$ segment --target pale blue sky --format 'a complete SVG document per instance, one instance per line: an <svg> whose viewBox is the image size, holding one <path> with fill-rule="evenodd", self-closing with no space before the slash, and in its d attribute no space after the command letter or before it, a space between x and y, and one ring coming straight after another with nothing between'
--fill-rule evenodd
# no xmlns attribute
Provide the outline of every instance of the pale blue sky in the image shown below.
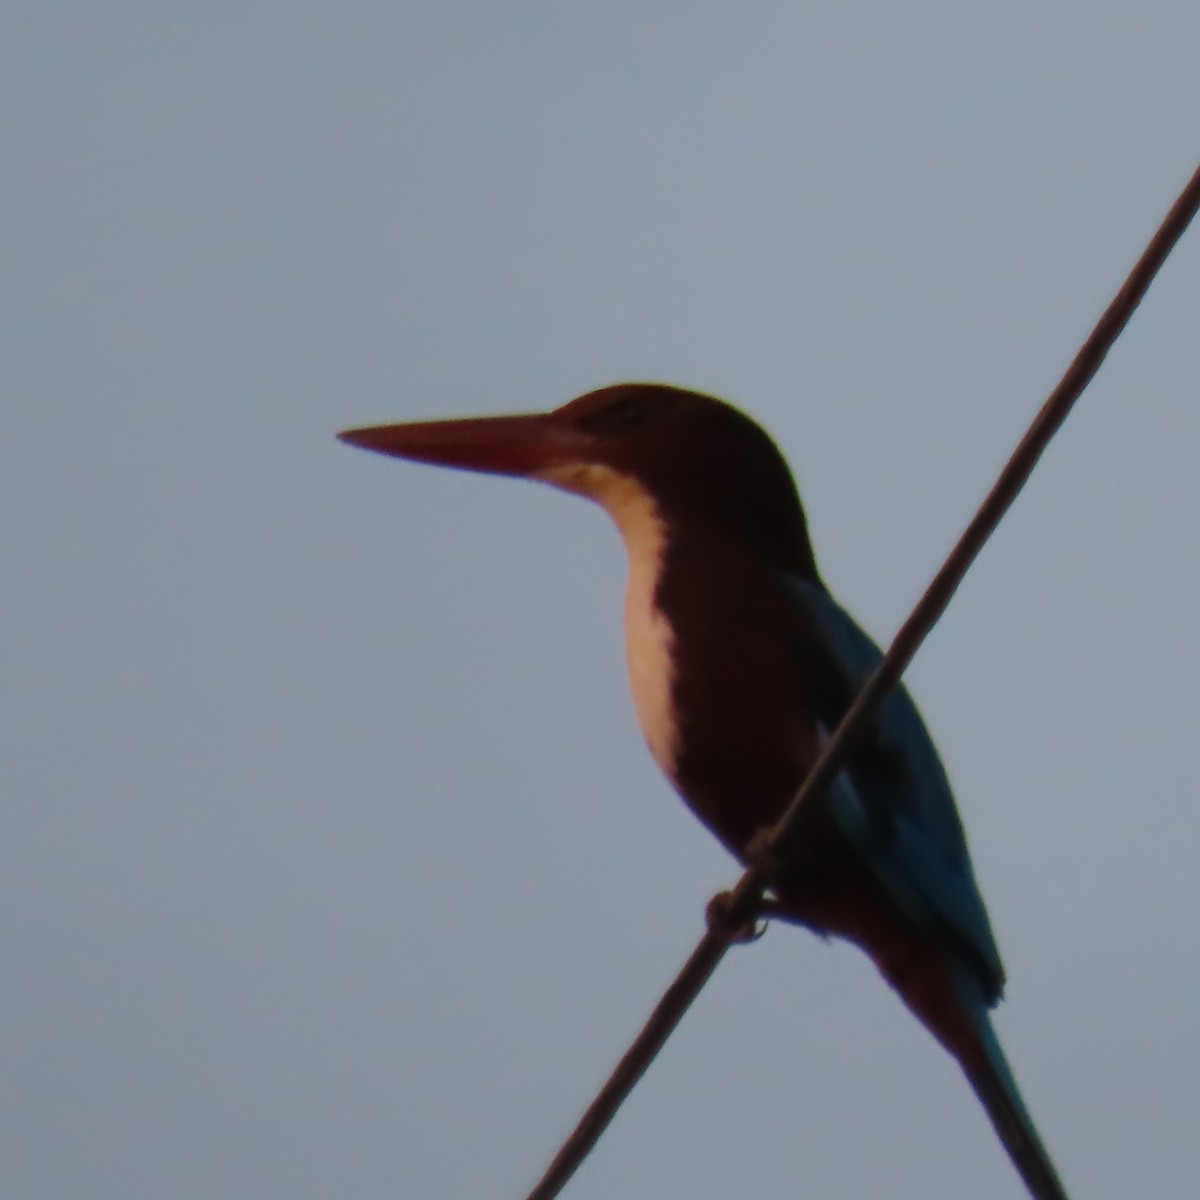
<svg viewBox="0 0 1200 1200"><path fill-rule="evenodd" d="M879 638L891 636L1198 159L1200 9L1194 4L629 4L11 5L0 20L5 432L0 442L0 543L3 553L0 894L0 1195L32 1198L507 1197L523 1195L700 933L705 900L738 872L661 781L636 729L621 662L622 548L600 512L542 488L405 466L338 445L336 429L410 417L543 408L621 378L657 378L726 395L768 426L795 468L828 582ZM952 776L1011 982L997 1026L1064 1178L1077 1196L1184 1195L1195 1185L1200 1094L1197 806L1200 230L1191 231L909 675ZM957 1070L854 950L776 926L760 944L734 952L567 1194L573 1199L744 1195L1014 1199L1022 1189Z"/></svg>

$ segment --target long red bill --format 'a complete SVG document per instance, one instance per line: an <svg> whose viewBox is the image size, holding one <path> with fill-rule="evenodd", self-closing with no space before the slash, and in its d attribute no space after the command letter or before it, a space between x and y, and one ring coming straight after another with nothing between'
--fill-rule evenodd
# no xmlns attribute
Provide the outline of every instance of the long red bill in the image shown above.
<svg viewBox="0 0 1200 1200"><path fill-rule="evenodd" d="M376 452L405 459L489 473L528 475L550 468L579 462L584 450L584 436L551 413L534 414L409 423L354 429L337 434L342 441Z"/></svg>

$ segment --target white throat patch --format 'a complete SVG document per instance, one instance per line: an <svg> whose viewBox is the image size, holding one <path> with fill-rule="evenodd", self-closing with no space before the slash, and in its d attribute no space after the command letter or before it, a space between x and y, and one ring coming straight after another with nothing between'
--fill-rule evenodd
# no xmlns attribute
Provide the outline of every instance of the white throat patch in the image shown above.
<svg viewBox="0 0 1200 1200"><path fill-rule="evenodd" d="M608 512L622 534L629 561L629 575L625 599L624 618L627 665L634 702L643 734L659 767L674 782L679 747L673 697L675 670L673 629L654 602L666 544L666 528L652 496L638 481L601 464L547 469L537 474L539 479L596 501Z"/></svg>

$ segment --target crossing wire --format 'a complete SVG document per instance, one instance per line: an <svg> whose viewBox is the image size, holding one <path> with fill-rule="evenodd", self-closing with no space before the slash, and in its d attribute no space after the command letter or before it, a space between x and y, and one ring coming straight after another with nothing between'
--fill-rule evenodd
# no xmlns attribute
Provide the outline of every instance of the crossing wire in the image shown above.
<svg viewBox="0 0 1200 1200"><path fill-rule="evenodd" d="M732 891L715 898L709 907L710 927L541 1178L527 1200L550 1200L558 1195L596 1143L731 946L761 914L773 862L786 856L786 846L802 810L827 790L884 697L894 687L930 630L945 610L965 574L1031 474L1045 448L1095 374L1200 205L1200 168L1196 169L1142 255L1028 429L970 523L893 640L880 665L860 691L781 818L755 849L751 864Z"/></svg>

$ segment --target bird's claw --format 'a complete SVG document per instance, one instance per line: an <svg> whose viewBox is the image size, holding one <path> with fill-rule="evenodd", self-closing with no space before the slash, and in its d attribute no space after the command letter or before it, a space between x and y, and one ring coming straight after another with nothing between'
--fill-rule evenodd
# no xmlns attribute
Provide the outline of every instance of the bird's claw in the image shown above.
<svg viewBox="0 0 1200 1200"><path fill-rule="evenodd" d="M767 925L766 921L760 921L757 913L748 921L736 921L732 919L732 909L733 892L723 891L713 896L706 907L706 922L709 929L725 938L730 943L744 944L756 941L766 932Z"/></svg>

